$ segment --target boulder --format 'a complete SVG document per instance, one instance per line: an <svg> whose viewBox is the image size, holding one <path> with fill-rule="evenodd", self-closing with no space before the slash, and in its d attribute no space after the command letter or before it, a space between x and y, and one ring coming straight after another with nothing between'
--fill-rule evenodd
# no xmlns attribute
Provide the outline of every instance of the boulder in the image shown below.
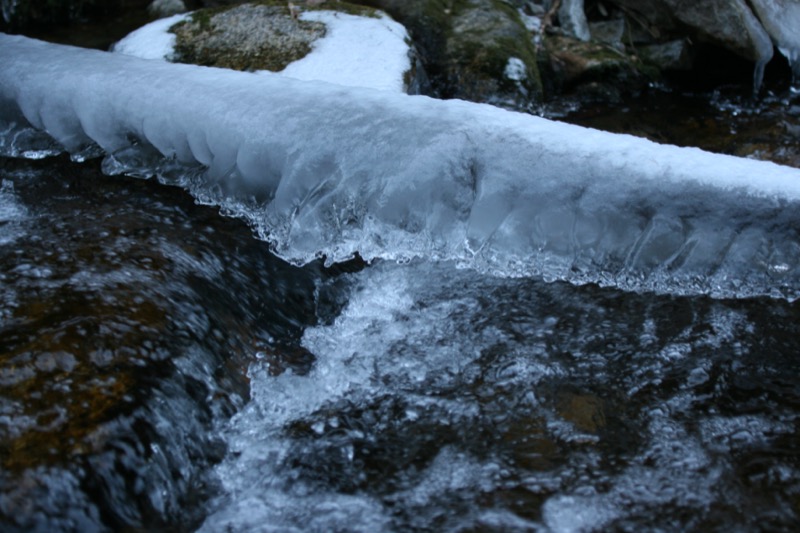
<svg viewBox="0 0 800 533"><path fill-rule="evenodd" d="M322 23L297 20L291 15L285 3L275 2L268 4L244 4L228 8L199 10L193 13L188 19L173 26L171 30L176 36L175 50L173 60L177 62L242 70L263 70L280 71L290 63L304 57L311 49L311 43L326 33Z"/></svg>
<svg viewBox="0 0 800 533"><path fill-rule="evenodd" d="M772 47L767 34L744 0L706 0L701 2L682 0L611 0L623 10L630 18L646 28L656 41L664 41L687 36L694 41L706 42L728 50L750 61L766 64L772 56Z"/></svg>
<svg viewBox="0 0 800 533"><path fill-rule="evenodd" d="M515 8L500 0L464 0L456 2L445 0L360 0L359 3L378 7L406 26L420 54L431 83L431 95L443 98L457 98L479 102L486 102L522 110L530 108L541 100L543 91L537 63L537 52L532 43L530 31L526 28Z"/></svg>
<svg viewBox="0 0 800 533"><path fill-rule="evenodd" d="M155 19L159 19L186 12L187 8L183 0L155 0L147 7L148 14Z"/></svg>
<svg viewBox="0 0 800 533"><path fill-rule="evenodd" d="M672 41L647 45L638 48L639 55L647 62L663 71L686 71L692 68L694 61L694 52L687 40L683 39L677 39Z"/></svg>
<svg viewBox="0 0 800 533"><path fill-rule="evenodd" d="M591 92L601 96L605 94L617 99L620 93L631 92L640 89L649 81L649 77L634 58L606 44L595 42L585 42L574 38L551 34L545 41L545 49L550 62L551 72L556 79L558 85L566 89L583 84L592 84Z"/></svg>

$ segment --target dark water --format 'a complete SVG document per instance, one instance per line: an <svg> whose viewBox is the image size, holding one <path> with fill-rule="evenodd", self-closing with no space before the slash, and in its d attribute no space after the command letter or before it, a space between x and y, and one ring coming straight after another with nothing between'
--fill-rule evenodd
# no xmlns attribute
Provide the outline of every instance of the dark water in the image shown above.
<svg viewBox="0 0 800 533"><path fill-rule="evenodd" d="M255 349L271 351L277 365L307 367L311 359L293 353L303 327L314 321L313 290L316 273L294 269L272 257L243 225L196 205L180 191L133 179L103 177L96 164L80 166L61 159L44 162L0 161L3 188L0 229L0 384L0 486L0 514L6 526L86 530L91 525L150 527L166 525L188 527L200 518L192 509L207 490L204 471L224 455L225 445L212 430L242 406L249 394L245 369Z"/></svg>
<svg viewBox="0 0 800 533"><path fill-rule="evenodd" d="M82 531L132 528L219 531L423 531L790 530L800 524L800 326L798 305L774 299L720 300L636 294L594 287L486 277L442 263L351 265L327 272L317 264L300 269L279 261L240 223L192 202L184 192L149 181L100 175L97 166L58 160L0 162L0 382L0 522L3 530Z"/></svg>
<svg viewBox="0 0 800 533"><path fill-rule="evenodd" d="M647 138L660 143L698 147L708 151L764 160L800 168L800 95L782 87L765 88L764 95L756 100L748 93L744 85L728 85L718 89L700 92L682 90L678 88L656 87L617 106L598 103L572 103L556 102L550 113L565 121L616 133L626 133Z"/></svg>

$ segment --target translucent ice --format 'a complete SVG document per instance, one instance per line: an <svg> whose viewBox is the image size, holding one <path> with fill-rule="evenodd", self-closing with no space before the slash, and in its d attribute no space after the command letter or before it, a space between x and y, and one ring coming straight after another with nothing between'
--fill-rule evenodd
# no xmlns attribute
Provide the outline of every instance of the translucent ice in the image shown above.
<svg viewBox="0 0 800 533"><path fill-rule="evenodd" d="M649 142L638 138L595 131L474 103L436 100L314 82L167 63L43 43L23 37L0 35L0 133L0 148L8 155L25 155L27 139L45 133L71 154L86 154L98 145L107 154L104 167L108 172L158 176L160 180L187 188L199 201L221 206L226 214L242 217L286 259L300 264L321 256L334 263L359 254L364 258L454 260L467 267L504 276L536 276L639 290L736 297L766 295L796 298L800 293L799 170L777 165Z"/></svg>

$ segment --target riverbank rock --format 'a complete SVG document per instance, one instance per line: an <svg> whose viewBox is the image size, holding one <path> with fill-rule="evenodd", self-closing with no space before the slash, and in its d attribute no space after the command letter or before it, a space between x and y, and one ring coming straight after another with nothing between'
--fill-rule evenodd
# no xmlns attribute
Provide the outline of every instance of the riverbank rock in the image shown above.
<svg viewBox="0 0 800 533"><path fill-rule="evenodd" d="M147 7L148 14L153 18L163 18L186 12L187 8L185 4L182 0L155 0Z"/></svg>
<svg viewBox="0 0 800 533"><path fill-rule="evenodd" d="M530 109L540 102L543 96L542 82L537 62L537 53L528 30L517 12L509 3L498 0L365 0L358 2L382 9L405 26L420 54L426 72L431 83L431 95L442 98L457 98L478 102L485 102L521 110Z"/></svg>
<svg viewBox="0 0 800 533"><path fill-rule="evenodd" d="M585 42L575 38L558 35L549 35L544 41L544 46L549 63L548 77L555 93L574 92L592 100L617 101L624 95L641 90L649 81L658 75L631 56L609 44L596 41Z"/></svg>

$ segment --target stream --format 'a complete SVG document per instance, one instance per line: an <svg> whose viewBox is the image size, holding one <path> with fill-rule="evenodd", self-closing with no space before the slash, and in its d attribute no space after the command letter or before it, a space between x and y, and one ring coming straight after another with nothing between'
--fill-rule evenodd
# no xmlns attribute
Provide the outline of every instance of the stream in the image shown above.
<svg viewBox="0 0 800 533"><path fill-rule="evenodd" d="M500 277L437 258L345 262L326 266L322 260L296 267L275 256L246 223L197 202L182 188L131 177L103 175L100 160L77 163L62 155L38 160L0 159L0 528L4 531L557 531L794 530L800 523L800 304L782 297L715 298L667 290L657 293L545 280L535 276ZM587 105L558 115L571 122L800 167L798 100L772 93L755 104L730 91L685 95L658 89L616 108Z"/></svg>

